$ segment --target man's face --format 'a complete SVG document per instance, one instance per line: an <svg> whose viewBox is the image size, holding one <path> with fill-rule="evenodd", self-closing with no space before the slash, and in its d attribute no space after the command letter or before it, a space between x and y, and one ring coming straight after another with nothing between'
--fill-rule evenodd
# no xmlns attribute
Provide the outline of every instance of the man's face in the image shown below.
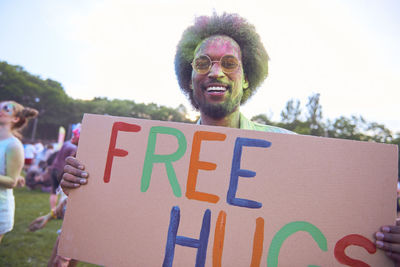
<svg viewBox="0 0 400 267"><path fill-rule="evenodd" d="M241 53L239 45L230 37L217 35L218 36L212 36L202 41L199 45L195 52L194 59L201 55L207 55L213 61L219 61L225 55L234 55L239 61L239 67L234 71L230 73L223 73L219 62L213 62L210 71L204 74L200 74L193 70L192 73L192 81L193 97L201 112L210 117L216 119L220 119L230 114L239 108L243 92L243 88L247 88L247 83L245 79L241 62Z"/></svg>

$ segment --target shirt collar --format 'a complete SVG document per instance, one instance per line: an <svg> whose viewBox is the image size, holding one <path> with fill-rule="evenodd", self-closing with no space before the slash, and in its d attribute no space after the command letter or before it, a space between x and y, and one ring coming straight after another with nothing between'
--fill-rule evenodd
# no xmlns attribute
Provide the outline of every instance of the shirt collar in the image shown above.
<svg viewBox="0 0 400 267"><path fill-rule="evenodd" d="M240 112L239 117L239 128L242 129L254 129L254 124L249 120ZM196 123L197 125L201 125L201 116Z"/></svg>

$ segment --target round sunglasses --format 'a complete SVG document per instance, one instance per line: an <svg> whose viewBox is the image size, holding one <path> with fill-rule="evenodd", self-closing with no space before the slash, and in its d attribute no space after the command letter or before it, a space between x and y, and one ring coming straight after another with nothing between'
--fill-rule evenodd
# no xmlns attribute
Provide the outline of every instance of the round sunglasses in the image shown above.
<svg viewBox="0 0 400 267"><path fill-rule="evenodd" d="M208 73L211 69L213 63L219 63L219 64L221 68L224 73L231 73L237 70L240 64L238 58L232 55L225 55L221 57L219 61L212 61L209 56L205 55L200 55L194 59L192 63L192 66L195 71L200 74L204 74Z"/></svg>

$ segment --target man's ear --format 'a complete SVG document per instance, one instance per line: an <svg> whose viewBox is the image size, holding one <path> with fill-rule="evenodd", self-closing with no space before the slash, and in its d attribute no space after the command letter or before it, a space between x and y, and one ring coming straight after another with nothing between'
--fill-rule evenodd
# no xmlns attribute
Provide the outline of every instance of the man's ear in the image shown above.
<svg viewBox="0 0 400 267"><path fill-rule="evenodd" d="M249 88L249 84L247 79L248 78L244 77L243 84L243 89L248 89Z"/></svg>

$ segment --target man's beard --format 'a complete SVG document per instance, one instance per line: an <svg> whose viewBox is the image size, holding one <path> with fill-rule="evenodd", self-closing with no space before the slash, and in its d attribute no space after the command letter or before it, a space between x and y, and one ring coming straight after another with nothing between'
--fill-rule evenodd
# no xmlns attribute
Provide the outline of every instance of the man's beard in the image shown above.
<svg viewBox="0 0 400 267"><path fill-rule="evenodd" d="M205 103L200 103L195 99L196 102L199 108L199 110L207 116L217 120L225 117L233 112L239 107L240 103L240 98L236 98L235 100L229 99L229 101L227 102L222 103L218 104L211 104L207 102Z"/></svg>

